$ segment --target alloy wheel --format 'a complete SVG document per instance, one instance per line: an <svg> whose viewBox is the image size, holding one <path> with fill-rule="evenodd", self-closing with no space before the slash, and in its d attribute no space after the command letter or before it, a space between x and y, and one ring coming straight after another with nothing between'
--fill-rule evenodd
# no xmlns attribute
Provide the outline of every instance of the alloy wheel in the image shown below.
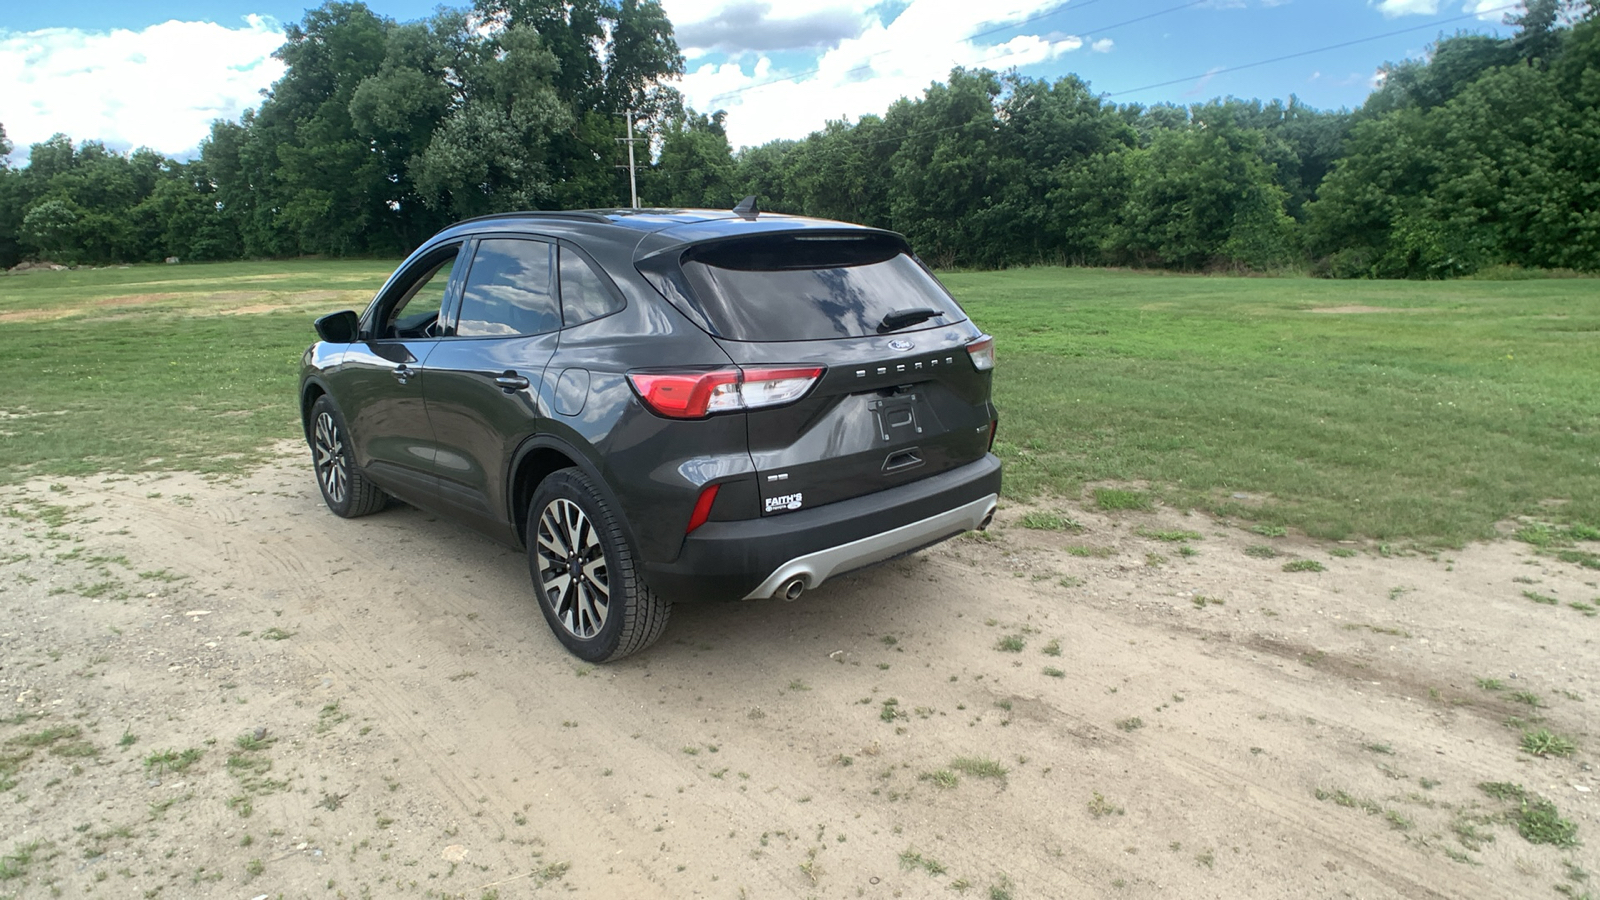
<svg viewBox="0 0 1600 900"><path fill-rule="evenodd" d="M343 447L344 440L340 428L330 413L322 412L317 417L314 434L315 468L319 483L329 500L336 504L343 503L347 492L349 476Z"/></svg>
<svg viewBox="0 0 1600 900"><path fill-rule="evenodd" d="M594 524L577 504L568 499L556 498L546 505L539 518L536 539L540 584L549 605L566 631L581 639L591 639L598 635L606 622L611 600L608 568L604 550Z"/></svg>

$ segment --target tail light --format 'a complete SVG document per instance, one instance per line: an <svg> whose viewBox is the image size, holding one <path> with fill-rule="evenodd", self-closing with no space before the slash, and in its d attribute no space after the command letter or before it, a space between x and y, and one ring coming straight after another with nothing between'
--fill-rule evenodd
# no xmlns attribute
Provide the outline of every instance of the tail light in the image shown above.
<svg viewBox="0 0 1600 900"><path fill-rule="evenodd" d="M991 420L989 429L988 450L992 452L997 435L998 419Z"/></svg>
<svg viewBox="0 0 1600 900"><path fill-rule="evenodd" d="M992 336L985 335L965 346L975 368L979 371L989 371L993 369L995 364L995 342Z"/></svg>
<svg viewBox="0 0 1600 900"><path fill-rule="evenodd" d="M722 412L756 409L786 404L802 398L819 379L825 369L821 367L788 367L784 368L730 368L705 371L649 372L630 372L627 377L636 393L648 408L662 416L681 419L696 419Z"/></svg>

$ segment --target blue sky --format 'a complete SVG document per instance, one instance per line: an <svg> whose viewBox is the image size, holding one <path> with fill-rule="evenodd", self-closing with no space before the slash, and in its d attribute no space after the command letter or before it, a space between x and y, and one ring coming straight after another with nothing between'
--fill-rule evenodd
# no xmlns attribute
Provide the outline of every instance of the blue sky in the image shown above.
<svg viewBox="0 0 1600 900"><path fill-rule="evenodd" d="M1380 64L1421 55L1436 37L1459 29L1499 31L1508 0L1037 0L787 0L664 0L688 59L688 74L680 86L693 106L704 111L727 109L730 135L736 146L802 136L829 120L883 111L898 96L913 95L956 65L1011 68L1042 79L1075 73L1119 103L1195 102L1218 96L1298 98L1320 108L1355 107L1365 100ZM0 85L0 121L19 150L60 130L77 140L99 139L121 149L143 144L180 157L192 153L212 118L236 118L282 70L269 54L281 39L282 23L299 21L308 4L278 0L183 0L161 2L9 2L0 17ZM420 0L370 0L374 11L403 21L428 16L437 4ZM1251 64L1307 51L1321 51L1262 65Z"/></svg>

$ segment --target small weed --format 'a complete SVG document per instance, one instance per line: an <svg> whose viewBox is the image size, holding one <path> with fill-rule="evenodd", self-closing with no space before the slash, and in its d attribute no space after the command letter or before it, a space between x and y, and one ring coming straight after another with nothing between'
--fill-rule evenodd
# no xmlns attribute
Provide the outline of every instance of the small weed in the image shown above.
<svg viewBox="0 0 1600 900"><path fill-rule="evenodd" d="M1574 601L1566 604L1571 608L1581 613L1587 617L1595 617L1600 611L1595 605L1578 601Z"/></svg>
<svg viewBox="0 0 1600 900"><path fill-rule="evenodd" d="M1218 606L1225 605L1225 601L1220 599L1203 596L1197 594L1191 599L1191 603L1198 609L1203 609L1209 605L1214 605Z"/></svg>
<svg viewBox="0 0 1600 900"><path fill-rule="evenodd" d="M1393 829L1401 831L1409 831L1414 825L1412 820L1394 810L1386 810L1383 816Z"/></svg>
<svg viewBox="0 0 1600 900"><path fill-rule="evenodd" d="M1203 535L1198 532L1186 530L1157 530L1141 527L1135 530L1138 535L1160 541L1174 543L1203 539Z"/></svg>
<svg viewBox="0 0 1600 900"><path fill-rule="evenodd" d="M1026 639L1020 634L1018 635L1006 635L997 640L995 647L996 650L1004 652L1019 653L1026 647Z"/></svg>
<svg viewBox="0 0 1600 900"><path fill-rule="evenodd" d="M1526 598L1537 603L1547 605L1558 605L1559 601L1555 598L1540 594L1536 592L1524 590L1521 594Z"/></svg>
<svg viewBox="0 0 1600 900"><path fill-rule="evenodd" d="M1484 844L1494 842L1495 838L1493 833L1479 830L1478 825L1487 824L1493 820L1486 818L1474 818L1463 816L1454 821L1451 826L1451 830L1463 847L1474 852L1480 851Z"/></svg>
<svg viewBox="0 0 1600 900"><path fill-rule="evenodd" d="M1543 757L1569 757L1576 751L1576 744L1570 739L1541 728L1536 730L1527 730L1522 733L1521 747L1524 752Z"/></svg>
<svg viewBox="0 0 1600 900"><path fill-rule="evenodd" d="M1084 583L1084 579L1074 576L1064 576L1057 581L1059 587L1068 588L1074 588L1081 587Z"/></svg>
<svg viewBox="0 0 1600 900"><path fill-rule="evenodd" d="M1530 691L1523 690L1514 692L1509 695L1509 699L1529 706L1535 708L1541 708L1545 706L1544 702L1537 695Z"/></svg>
<svg viewBox="0 0 1600 900"><path fill-rule="evenodd" d="M1062 652L1061 644L1059 639L1053 639L1040 650L1045 655L1055 657L1059 657Z"/></svg>
<svg viewBox="0 0 1600 900"><path fill-rule="evenodd" d="M1043 674L1049 677L1056 678L1064 678L1064 671L1053 667L1045 667L1042 671Z"/></svg>
<svg viewBox="0 0 1600 900"><path fill-rule="evenodd" d="M1263 559L1270 559L1278 556L1278 552L1274 548L1264 545L1253 545L1245 548L1244 553L1248 556Z"/></svg>
<svg viewBox="0 0 1600 900"><path fill-rule="evenodd" d="M1554 804L1541 796L1527 791L1519 785L1506 782L1480 783L1479 788L1486 794L1497 799L1514 804L1518 807L1509 814L1522 837L1531 843L1561 846L1576 846L1577 824L1562 818Z"/></svg>
<svg viewBox="0 0 1600 900"><path fill-rule="evenodd" d="M10 854L0 855L0 881L8 881L23 877L27 872L34 859L35 854L43 848L43 844L38 840L16 846Z"/></svg>
<svg viewBox="0 0 1600 900"><path fill-rule="evenodd" d="M919 780L929 781L939 788L947 789L956 787L959 783L959 776L948 769L940 769L930 772L926 772L919 775Z"/></svg>
<svg viewBox="0 0 1600 900"><path fill-rule="evenodd" d="M203 751L197 748L189 748L179 752L170 749L154 752L145 758L144 765L146 769L154 769L158 775L168 771L175 772L184 772L202 757Z"/></svg>
<svg viewBox="0 0 1600 900"><path fill-rule="evenodd" d="M1351 548L1343 547L1331 548L1329 552L1332 557L1347 559L1357 556L1357 551Z"/></svg>
<svg viewBox="0 0 1600 900"><path fill-rule="evenodd" d="M1168 562L1168 558L1162 554L1152 553L1147 553L1145 559L1145 566L1152 568L1157 568Z"/></svg>
<svg viewBox="0 0 1600 900"><path fill-rule="evenodd" d="M932 858L924 856L911 847L899 854L899 862L902 869L909 871L921 870L932 876L938 876L943 874L947 871L944 865Z"/></svg>
<svg viewBox="0 0 1600 900"><path fill-rule="evenodd" d="M1147 493L1139 491L1109 488L1096 488L1093 492L1095 503L1101 510L1112 511L1122 510L1131 511L1145 511L1153 508L1153 500Z"/></svg>
<svg viewBox="0 0 1600 900"><path fill-rule="evenodd" d="M1275 538L1287 536L1287 529L1281 526L1262 524L1258 524L1249 529L1250 532L1261 536Z"/></svg>
<svg viewBox="0 0 1600 900"><path fill-rule="evenodd" d="M1282 570L1286 572L1323 572L1327 570L1319 561L1308 559L1300 559L1286 563L1282 566Z"/></svg>
<svg viewBox="0 0 1600 900"><path fill-rule="evenodd" d="M1194 857L1197 867L1203 867L1209 869L1214 868L1214 863L1215 859L1213 851L1208 850L1197 854Z"/></svg>
<svg viewBox="0 0 1600 900"><path fill-rule="evenodd" d="M1386 755L1394 755L1394 748L1389 743L1367 743L1362 745L1363 749L1375 753Z"/></svg>
<svg viewBox="0 0 1600 900"><path fill-rule="evenodd" d="M1008 773L1008 769L997 761L983 757L959 757L950 762L950 768L976 778L985 778L1004 779Z"/></svg>
<svg viewBox="0 0 1600 900"><path fill-rule="evenodd" d="M898 719L903 719L908 718L907 714L903 711L899 709L898 700L892 697L882 701L879 717L883 722L892 722Z"/></svg>
<svg viewBox="0 0 1600 900"><path fill-rule="evenodd" d="M240 734L236 739L235 744L238 749L249 752L264 750L276 742L276 738L267 736L265 729Z"/></svg>
<svg viewBox="0 0 1600 900"><path fill-rule="evenodd" d="M289 632L275 626L262 632L260 637L263 639L277 641L285 640L295 635L294 632Z"/></svg>
<svg viewBox="0 0 1600 900"><path fill-rule="evenodd" d="M1140 717L1130 717L1128 718L1120 719L1115 722L1116 727L1125 732L1130 733L1143 727L1145 725Z"/></svg>
<svg viewBox="0 0 1600 900"><path fill-rule="evenodd" d="M811 688L805 681L798 679L794 679L789 683L788 690L798 692L811 690Z"/></svg>
<svg viewBox="0 0 1600 900"><path fill-rule="evenodd" d="M1096 819L1111 815L1123 815L1125 812L1123 808L1112 803L1098 792L1094 792L1092 798L1088 803L1088 811Z"/></svg>
<svg viewBox="0 0 1600 900"><path fill-rule="evenodd" d="M1070 517L1058 512L1034 510L1027 513L1020 519L1019 523L1023 528L1035 530L1062 531L1068 531L1074 533L1081 533L1085 527Z"/></svg>
<svg viewBox="0 0 1600 900"><path fill-rule="evenodd" d="M245 867L246 875L246 881L250 881L259 876L264 872L264 863L258 858L254 858L249 860Z"/></svg>
<svg viewBox="0 0 1600 900"><path fill-rule="evenodd" d="M1315 799L1332 802L1341 807L1363 810L1369 814L1380 814L1384 809L1378 804L1368 799L1356 797L1341 789L1327 790L1318 787L1314 792Z"/></svg>
<svg viewBox="0 0 1600 900"><path fill-rule="evenodd" d="M341 723L349 718L349 714L342 711L338 700L323 706L318 715L318 723L315 730L319 733L324 733Z"/></svg>
<svg viewBox="0 0 1600 900"><path fill-rule="evenodd" d="M1100 547L1085 545L1073 545L1065 548L1065 552L1074 557L1087 558L1091 557L1098 558L1108 558L1115 554L1111 547Z"/></svg>
<svg viewBox="0 0 1600 900"><path fill-rule="evenodd" d="M1505 685L1502 680L1493 678L1476 678L1477 686L1484 690L1496 692L1504 689Z"/></svg>
<svg viewBox="0 0 1600 900"><path fill-rule="evenodd" d="M1557 559L1569 563L1592 569L1600 569L1600 554L1577 550L1560 550L1555 553Z"/></svg>

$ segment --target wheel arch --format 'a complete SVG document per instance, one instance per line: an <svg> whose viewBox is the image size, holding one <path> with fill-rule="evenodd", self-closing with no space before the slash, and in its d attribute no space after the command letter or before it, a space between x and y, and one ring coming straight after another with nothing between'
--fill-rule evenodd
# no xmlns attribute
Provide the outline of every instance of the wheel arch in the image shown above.
<svg viewBox="0 0 1600 900"><path fill-rule="evenodd" d="M306 381L301 387L300 406L300 416L303 432L309 440L311 426L310 421L312 408L319 398L329 393L327 387L318 379L313 378Z"/></svg>
<svg viewBox="0 0 1600 900"><path fill-rule="evenodd" d="M585 473L606 502L615 512L625 535L632 546L638 547L633 529L617 497L595 461L572 444L553 434L543 433L531 437L520 446L512 458L507 495L507 517L514 527L518 543L526 548L528 506L539 486L549 475L566 468L577 468Z"/></svg>

